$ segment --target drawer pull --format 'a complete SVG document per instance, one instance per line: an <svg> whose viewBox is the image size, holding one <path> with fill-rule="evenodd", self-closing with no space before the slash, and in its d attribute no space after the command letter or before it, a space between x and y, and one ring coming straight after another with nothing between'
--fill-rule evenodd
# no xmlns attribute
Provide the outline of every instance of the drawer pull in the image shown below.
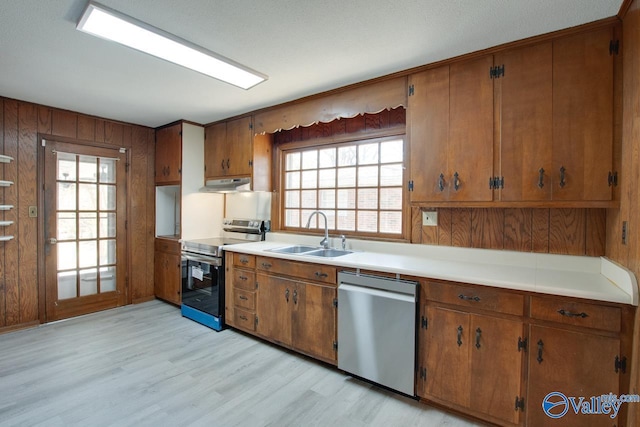
<svg viewBox="0 0 640 427"><path fill-rule="evenodd" d="M264 262L261 263L261 264L263 268L267 269L272 267L272 264Z"/></svg>
<svg viewBox="0 0 640 427"><path fill-rule="evenodd" d="M588 317L588 314L584 312L578 313L574 313L569 311L563 310L565 309L561 309L557 312L563 316L570 317L577 317L584 318Z"/></svg>
<svg viewBox="0 0 640 427"><path fill-rule="evenodd" d="M248 279L248 277L244 276L239 276L239 279L243 281L249 280Z"/></svg>
<svg viewBox="0 0 640 427"><path fill-rule="evenodd" d="M544 342L540 339L537 344L538 346L538 351L537 360L539 364L542 363L543 359L542 357L543 351Z"/></svg>
<svg viewBox="0 0 640 427"><path fill-rule="evenodd" d="M480 328L477 328L476 331L476 341L475 345L477 349L480 349L481 345L480 342L481 336L481 332L482 332Z"/></svg>
<svg viewBox="0 0 640 427"><path fill-rule="evenodd" d="M297 289L294 289L293 294L293 300L294 304L298 305L297 304L297 298L298 294L297 293Z"/></svg>
<svg viewBox="0 0 640 427"><path fill-rule="evenodd" d="M249 262L248 258L243 257L243 258L240 259L240 262L243 264L247 264Z"/></svg>
<svg viewBox="0 0 640 427"><path fill-rule="evenodd" d="M473 296L466 296L462 294L461 293L458 297L459 299L467 301L472 301L479 302L480 300L481 299L477 296L471 297Z"/></svg>
<svg viewBox="0 0 640 427"><path fill-rule="evenodd" d="M285 291L285 297L287 304L289 301L289 296L290 292L288 288Z"/></svg>
<svg viewBox="0 0 640 427"><path fill-rule="evenodd" d="M463 329L461 325L457 328L457 345L460 346L462 345L462 340L461 340Z"/></svg>
<svg viewBox="0 0 640 427"><path fill-rule="evenodd" d="M241 320L248 321L248 318L246 316L242 315L239 316L239 317Z"/></svg>
<svg viewBox="0 0 640 427"><path fill-rule="evenodd" d="M328 274L316 271L315 274L316 277L321 278L327 278L328 276Z"/></svg>
<svg viewBox="0 0 640 427"><path fill-rule="evenodd" d="M240 300L244 300L246 301L249 299L245 296L241 295L239 297Z"/></svg>

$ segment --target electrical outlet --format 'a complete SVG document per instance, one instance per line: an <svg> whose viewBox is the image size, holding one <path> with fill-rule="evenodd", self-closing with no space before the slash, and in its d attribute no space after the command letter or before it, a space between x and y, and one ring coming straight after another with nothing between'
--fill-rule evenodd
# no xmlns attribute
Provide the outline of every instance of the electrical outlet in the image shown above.
<svg viewBox="0 0 640 427"><path fill-rule="evenodd" d="M422 214L422 225L425 226L437 226L438 224L438 216L437 211L423 211Z"/></svg>
<svg viewBox="0 0 640 427"><path fill-rule="evenodd" d="M29 217L37 217L37 206L29 206L28 211Z"/></svg>

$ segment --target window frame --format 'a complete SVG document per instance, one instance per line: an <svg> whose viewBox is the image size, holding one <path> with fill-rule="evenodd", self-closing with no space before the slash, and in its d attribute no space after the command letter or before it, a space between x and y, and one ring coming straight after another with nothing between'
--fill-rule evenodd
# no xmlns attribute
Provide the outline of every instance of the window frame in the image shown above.
<svg viewBox="0 0 640 427"><path fill-rule="evenodd" d="M388 233L368 232L353 230L341 230L336 228L329 230L330 235L339 235L343 234L347 237L374 240L401 242L409 242L411 234L410 222L411 212L407 187L408 171L408 140L404 126L400 129L387 129L382 132L347 134L336 137L320 138L310 140L281 143L276 146L274 152L276 168L274 174L278 196L272 207L277 210L278 223L273 229L282 232L300 234L324 234L324 224L322 219L316 219L317 228L305 229L302 218L299 227L285 226L285 193L286 155L294 151L303 151L307 149L316 149L320 150L324 148L366 144L374 142L379 143L399 139L403 140L403 158L401 163L402 173L402 181L400 186L402 194L402 198L400 214L402 223L400 233ZM378 182L377 186L363 188L374 188L378 190L386 188ZM380 209L378 200L378 207L374 210L379 213L385 209ZM304 209L300 206L301 210L322 210L322 208L313 209ZM378 161L377 166L385 165ZM321 190L318 184L315 190ZM335 189L340 189L336 182ZM337 206L329 209L338 210ZM357 207L353 209L356 213L357 218ZM398 186L391 186L391 188L398 188ZM358 189L357 182L354 188Z"/></svg>

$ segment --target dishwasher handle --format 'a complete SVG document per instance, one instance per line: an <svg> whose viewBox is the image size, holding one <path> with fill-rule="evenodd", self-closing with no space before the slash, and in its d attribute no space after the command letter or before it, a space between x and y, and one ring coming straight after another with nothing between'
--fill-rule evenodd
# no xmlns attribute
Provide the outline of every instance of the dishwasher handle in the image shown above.
<svg viewBox="0 0 640 427"><path fill-rule="evenodd" d="M383 298L397 300L402 302L415 303L415 296L411 296L406 294L396 292L364 287L365 286L356 286L344 283L340 283L338 289L339 293L344 292Z"/></svg>

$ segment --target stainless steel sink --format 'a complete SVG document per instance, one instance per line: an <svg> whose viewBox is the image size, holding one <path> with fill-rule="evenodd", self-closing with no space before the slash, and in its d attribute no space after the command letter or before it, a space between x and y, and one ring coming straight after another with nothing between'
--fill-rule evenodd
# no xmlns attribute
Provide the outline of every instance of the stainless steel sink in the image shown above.
<svg viewBox="0 0 640 427"><path fill-rule="evenodd" d="M267 251L278 253L295 254L304 254L309 252L318 250L319 248L316 246L294 245L290 246L282 247L279 248L267 249Z"/></svg>
<svg viewBox="0 0 640 427"><path fill-rule="evenodd" d="M354 252L350 251L337 249L318 249L320 250L309 251L311 252L307 252L303 255L311 256L326 257L336 257L346 255Z"/></svg>

